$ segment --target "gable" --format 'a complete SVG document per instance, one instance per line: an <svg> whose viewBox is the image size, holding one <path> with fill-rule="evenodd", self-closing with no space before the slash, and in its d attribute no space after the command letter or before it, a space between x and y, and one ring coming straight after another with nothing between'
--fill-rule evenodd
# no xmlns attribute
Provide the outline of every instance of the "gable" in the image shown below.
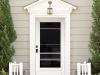
<svg viewBox="0 0 100 75"><path fill-rule="evenodd" d="M73 10L71 9L76 9L76 7L72 5L61 0L51 0L49 1L52 1L51 8L52 6L53 10L57 11L58 10L66 11L64 10L68 11L67 10L71 12ZM40 0L38 1L37 1L28 5L24 7L24 9L33 10L45 10L43 11L47 10L47 9L49 6L48 2L49 0Z"/></svg>

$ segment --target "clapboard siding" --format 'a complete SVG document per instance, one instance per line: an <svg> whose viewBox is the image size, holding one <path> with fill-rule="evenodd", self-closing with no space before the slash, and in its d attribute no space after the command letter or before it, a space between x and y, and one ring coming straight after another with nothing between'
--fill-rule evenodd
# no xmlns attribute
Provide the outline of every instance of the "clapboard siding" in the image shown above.
<svg viewBox="0 0 100 75"><path fill-rule="evenodd" d="M15 56L19 56L17 55L22 56L29 56L29 48L24 48L18 49L20 48L15 48Z"/></svg>
<svg viewBox="0 0 100 75"><path fill-rule="evenodd" d="M17 55L19 56L13 56L13 61L22 62L29 62L29 56L21 56Z"/></svg>
<svg viewBox="0 0 100 75"><path fill-rule="evenodd" d="M81 56L83 55L79 55L75 56L71 56L71 62L74 63L83 62L88 60L91 56L89 55L85 56L87 55L83 56L85 55Z"/></svg>
<svg viewBox="0 0 100 75"><path fill-rule="evenodd" d="M89 38L90 36L92 21L91 13L92 9L92 5L93 1L91 0L64 0L71 4L77 7L77 9L72 11L71 16L71 27L70 25L71 31L71 75L77 75L75 74L76 66L77 62L80 62L87 61L90 56L91 58L91 55L88 49L88 46L90 38ZM36 0L10 0L11 10L13 20L15 29L17 33L17 38L15 42L13 44L15 48L15 52L16 52L13 60L20 62L24 62L25 75L30 75L29 64L30 66L29 61L29 54L30 48L29 49L30 40L29 42L30 35L29 30L30 32L29 27L30 27L29 22L29 15L28 11L23 9L23 7L27 5L28 4L32 3L32 2Z"/></svg>
<svg viewBox="0 0 100 75"><path fill-rule="evenodd" d="M30 71L25 69L25 75L30 75Z"/></svg>
<svg viewBox="0 0 100 75"><path fill-rule="evenodd" d="M17 40L16 38L17 43L19 41L29 41L29 36L31 35L17 35Z"/></svg>
<svg viewBox="0 0 100 75"><path fill-rule="evenodd" d="M27 9L26 11L22 8L24 7L20 7L14 6L16 7L11 7L11 13L28 13ZM15 11L15 9L16 9L16 10Z"/></svg>
<svg viewBox="0 0 100 75"><path fill-rule="evenodd" d="M23 68L29 70L30 67L28 62L26 62L23 64Z"/></svg>
<svg viewBox="0 0 100 75"><path fill-rule="evenodd" d="M84 56L82 55L86 56L84 55L88 56L86 55L91 55L88 49L89 48L79 49L81 48L77 49L79 48L75 49L73 49L75 48L71 49L71 56L81 55Z"/></svg>
<svg viewBox="0 0 100 75"><path fill-rule="evenodd" d="M70 63L72 64L71 67L72 70L77 68L77 63Z"/></svg>
<svg viewBox="0 0 100 75"><path fill-rule="evenodd" d="M75 13L71 14L71 20L92 20L91 15L92 14L86 14L88 13L82 14L73 14Z"/></svg>
<svg viewBox="0 0 100 75"><path fill-rule="evenodd" d="M19 42L14 42L13 44L15 49L16 48L20 48L18 49L27 48L25 49L29 48L29 44L31 43L27 42L23 42L17 41ZM24 53L24 52L23 51L23 53Z"/></svg>
<svg viewBox="0 0 100 75"><path fill-rule="evenodd" d="M18 35L19 34L27 34L28 36L29 32L29 28L24 27L26 28L22 28L18 27L20 28L15 28L15 29Z"/></svg>
<svg viewBox="0 0 100 75"><path fill-rule="evenodd" d="M23 28L27 27L25 28L31 27L29 25L29 21L15 21L14 19L13 23L14 21L14 27L18 27L22 28L25 27Z"/></svg>
<svg viewBox="0 0 100 75"><path fill-rule="evenodd" d="M88 34L89 35L91 31L91 28L86 28L88 27L84 28L83 27L81 28L82 27L74 28L75 27L71 28L71 34L75 34L73 35L77 34L84 35L82 34L87 35Z"/></svg>
<svg viewBox="0 0 100 75"><path fill-rule="evenodd" d="M71 48L75 48L73 49L78 48L88 48L88 46L89 42L71 42Z"/></svg>
<svg viewBox="0 0 100 75"><path fill-rule="evenodd" d="M29 20L29 14L12 14L13 21L14 20L19 20L17 21L24 20Z"/></svg>
<svg viewBox="0 0 100 75"><path fill-rule="evenodd" d="M76 10L73 10L74 13L85 13L83 14L88 13L89 13L89 15L92 10L92 7L91 6L85 7L87 6L81 6L83 7L78 7L76 12Z"/></svg>
<svg viewBox="0 0 100 75"><path fill-rule="evenodd" d="M71 35L71 41L74 42L80 41L80 42L84 41L82 42L87 41L87 43L90 39L89 36L91 35L85 35L87 34L83 35Z"/></svg>
<svg viewBox="0 0 100 75"><path fill-rule="evenodd" d="M79 27L84 28L82 27L89 28L90 28L92 23L92 21L88 21L84 20L86 21L82 20L83 21L77 20L78 21L74 20L72 21L71 22L71 27L75 27L73 28Z"/></svg>
<svg viewBox="0 0 100 75"><path fill-rule="evenodd" d="M92 0L85 1L81 0L83 1L78 0L72 1L74 0L67 0L69 1L66 0L68 3L73 4L73 5L78 7L79 6L91 6L93 2L92 1ZM30 0L24 0L26 1L22 0L18 1L20 0L16 1L18 0L11 0L10 3L11 6L22 6L23 7L27 5L28 4L32 3L34 1Z"/></svg>
<svg viewBox="0 0 100 75"><path fill-rule="evenodd" d="M72 70L71 71L71 75L78 75L75 73L76 69Z"/></svg>

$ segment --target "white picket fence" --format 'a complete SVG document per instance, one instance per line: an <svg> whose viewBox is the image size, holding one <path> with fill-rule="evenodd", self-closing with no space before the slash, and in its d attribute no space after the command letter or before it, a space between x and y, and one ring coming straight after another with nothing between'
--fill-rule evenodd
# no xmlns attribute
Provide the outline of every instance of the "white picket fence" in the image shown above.
<svg viewBox="0 0 100 75"><path fill-rule="evenodd" d="M14 62L15 63L9 62L9 75L23 75L23 63L21 62L18 63Z"/></svg>
<svg viewBox="0 0 100 75"><path fill-rule="evenodd" d="M77 75L91 75L91 63L77 63Z"/></svg>

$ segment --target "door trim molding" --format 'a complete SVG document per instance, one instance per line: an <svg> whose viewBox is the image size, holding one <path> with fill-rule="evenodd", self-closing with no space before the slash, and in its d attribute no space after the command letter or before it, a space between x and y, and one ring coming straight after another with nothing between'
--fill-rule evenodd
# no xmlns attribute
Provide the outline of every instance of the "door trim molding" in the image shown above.
<svg viewBox="0 0 100 75"><path fill-rule="evenodd" d="M39 16L34 16L34 14L30 14L30 75L36 75L36 65L35 67L36 62L34 61L36 61L35 52L36 46L35 48L36 44L35 46L36 42L36 39L35 41L36 33L35 35L36 31L35 33L36 29L35 31L36 26L35 28L36 22L36 18L64 18L65 28L65 32L64 39L65 37L64 41L65 40L64 44L65 46L64 45L65 49L64 47L65 51L65 63L64 61L65 65L64 70L65 70L63 75L70 75L70 13L68 14L66 14L66 16L57 15L52 17L53 16L49 16L49 15L45 17L44 16L38 17Z"/></svg>

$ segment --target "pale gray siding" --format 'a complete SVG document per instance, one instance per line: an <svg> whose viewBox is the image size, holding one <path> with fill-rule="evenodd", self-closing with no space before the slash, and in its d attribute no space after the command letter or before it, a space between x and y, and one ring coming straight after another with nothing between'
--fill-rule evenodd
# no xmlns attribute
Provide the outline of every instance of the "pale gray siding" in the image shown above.
<svg viewBox="0 0 100 75"><path fill-rule="evenodd" d="M66 1L71 4L72 4L77 7L77 10L74 10L71 14L71 75L75 75L76 65L77 61L78 62L88 61L86 60L91 56L88 49L89 37L91 30L92 21L91 14L92 8L91 8L93 1L91 0L64 0ZM18 38L17 39L13 44L15 48L16 52L13 60L20 62L24 62L25 75L29 75L29 52L30 50L29 45L30 45L29 40L29 28L30 30L29 25L29 13L25 10L22 8L26 5L31 3L36 0L10 0L11 10L12 15L15 27L16 32L17 30L17 34Z"/></svg>

